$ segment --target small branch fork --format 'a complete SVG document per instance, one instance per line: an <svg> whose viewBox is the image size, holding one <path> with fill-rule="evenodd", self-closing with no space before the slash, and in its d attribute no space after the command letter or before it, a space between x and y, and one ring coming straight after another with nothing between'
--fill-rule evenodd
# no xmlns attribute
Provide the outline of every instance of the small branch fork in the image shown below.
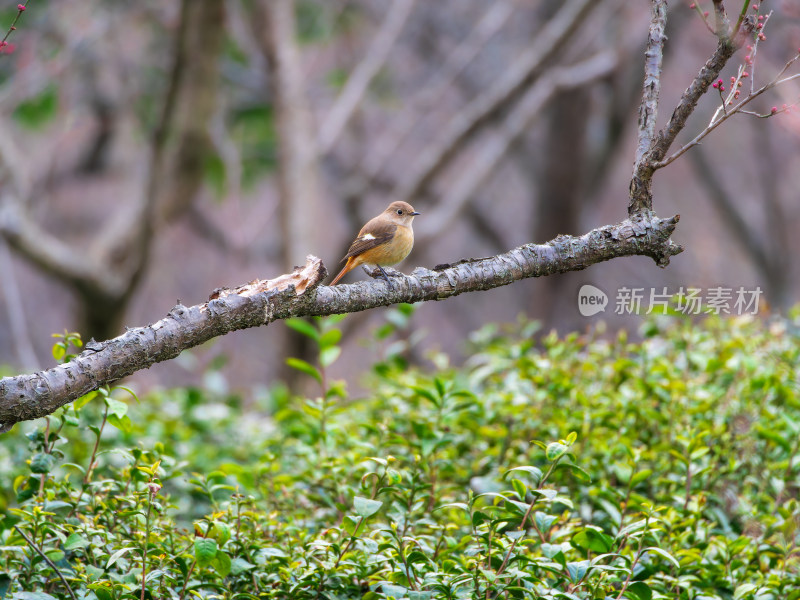
<svg viewBox="0 0 800 600"><path fill-rule="evenodd" d="M752 4L747 1L743 3L736 22L732 28L726 13L723 0L713 0L714 19L712 27L707 14L701 10L696 2L692 4L707 26L719 38L716 49L681 97L666 125L656 133L655 127L662 66L667 4L666 0L651 0L652 14L645 56L645 73L642 101L640 106L637 147L630 189L628 212L632 215L652 210L652 177L655 171L670 164L734 114L740 113L765 118L787 110L792 107L773 108L768 115L743 109L752 101L774 87L800 78L800 74L786 76L787 72L800 57L800 53L789 61L773 80L756 90L753 81L753 72L758 43L765 39L763 29L771 15L758 15L758 4L752 5L755 14L747 14ZM694 111L699 100L710 88L715 88L720 94L722 104L707 127L690 141L668 156L668 151ZM749 40L753 40L744 66L740 67L727 97L721 95L725 89L719 74L733 55ZM750 77L750 93L737 104L743 85L742 80Z"/></svg>
<svg viewBox="0 0 800 600"><path fill-rule="evenodd" d="M309 257L305 266L273 280L256 281L236 289L215 291L208 303L191 307L178 305L163 319L149 326L130 329L123 335L105 342L87 344L86 351L68 363L32 374L0 378L0 432L7 431L17 422L39 418L102 386L158 363L174 358L184 350L231 331L260 326L291 317L352 313L394 304L441 300L467 292L486 290L507 285L522 279L584 269L593 264L625 256L650 256L660 266L666 266L672 256L683 250L669 239L680 217L661 219L641 215L617 224L597 228L581 236L560 236L544 245L528 244L500 255L439 266L433 270L418 268L408 277L390 270L390 276L397 279L391 285L382 281L362 282L350 285L320 286L328 273L319 258Z"/></svg>
<svg viewBox="0 0 800 600"><path fill-rule="evenodd" d="M800 57L800 53L787 62L778 75L771 81L748 95L737 104L729 108L725 109L726 99L715 113L708 125L692 140L664 159L653 164L656 169L669 165L691 148L698 145L709 134L735 114L744 114L761 118L768 118L785 111L791 107L785 106L780 108L776 107L768 113L760 113L744 109L748 104L766 92L779 85L800 79L800 73L789 76L783 77L786 72ZM724 114L719 116L720 111Z"/></svg>

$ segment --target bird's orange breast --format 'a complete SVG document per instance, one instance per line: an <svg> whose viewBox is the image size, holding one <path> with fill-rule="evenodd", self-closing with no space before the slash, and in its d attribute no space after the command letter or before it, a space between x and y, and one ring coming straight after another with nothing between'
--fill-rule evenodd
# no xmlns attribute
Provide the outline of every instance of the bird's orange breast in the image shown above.
<svg viewBox="0 0 800 600"><path fill-rule="evenodd" d="M398 226L395 232L393 239L386 243L380 245L365 252L361 256L362 260L359 262L374 264L382 266L387 266L396 264L406 258L413 248L414 238L413 232L410 227L402 226Z"/></svg>

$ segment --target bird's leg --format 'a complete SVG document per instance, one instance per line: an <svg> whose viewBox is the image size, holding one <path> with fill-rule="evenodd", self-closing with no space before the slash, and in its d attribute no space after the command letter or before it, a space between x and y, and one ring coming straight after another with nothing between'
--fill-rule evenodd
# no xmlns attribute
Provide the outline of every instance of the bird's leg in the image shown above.
<svg viewBox="0 0 800 600"><path fill-rule="evenodd" d="M392 287L392 284L387 274L384 270L380 265L376 265L378 268L381 274L390 287Z"/></svg>

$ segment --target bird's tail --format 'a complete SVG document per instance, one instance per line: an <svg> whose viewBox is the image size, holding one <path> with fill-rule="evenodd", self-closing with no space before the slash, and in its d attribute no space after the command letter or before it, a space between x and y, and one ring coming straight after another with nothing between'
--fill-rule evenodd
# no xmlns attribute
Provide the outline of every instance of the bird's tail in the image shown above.
<svg viewBox="0 0 800 600"><path fill-rule="evenodd" d="M354 268L353 257L350 257L342 270L338 274L331 283L330 286L334 285L347 273Z"/></svg>

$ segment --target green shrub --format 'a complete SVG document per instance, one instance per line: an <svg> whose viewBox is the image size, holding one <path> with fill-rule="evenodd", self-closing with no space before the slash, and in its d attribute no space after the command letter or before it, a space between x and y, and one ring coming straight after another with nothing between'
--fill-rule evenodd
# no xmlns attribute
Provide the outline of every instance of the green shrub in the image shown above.
<svg viewBox="0 0 800 600"><path fill-rule="evenodd" d="M34 426L18 427L0 440L0 506L5 514L0 529L0 596L23 599L70 598L64 579L78 598L463 598L800 599L797 544L800 401L796 379L800 347L789 323L734 319L647 321L643 343L593 330L584 335L539 336L534 323L487 327L472 336L469 360L463 368L450 368L444 355L432 355L432 370L410 369L403 358L418 336L409 334L410 306L388 311L387 325L376 332L384 359L374 366L366 398L349 397L342 382L330 381L330 367L338 356L337 319L289 323L318 343L318 363L292 362L319 385L319 398L296 398L276 389L245 412L238 398L194 388L155 392L137 404L126 389L102 390ZM68 336L57 354L68 358Z"/></svg>

